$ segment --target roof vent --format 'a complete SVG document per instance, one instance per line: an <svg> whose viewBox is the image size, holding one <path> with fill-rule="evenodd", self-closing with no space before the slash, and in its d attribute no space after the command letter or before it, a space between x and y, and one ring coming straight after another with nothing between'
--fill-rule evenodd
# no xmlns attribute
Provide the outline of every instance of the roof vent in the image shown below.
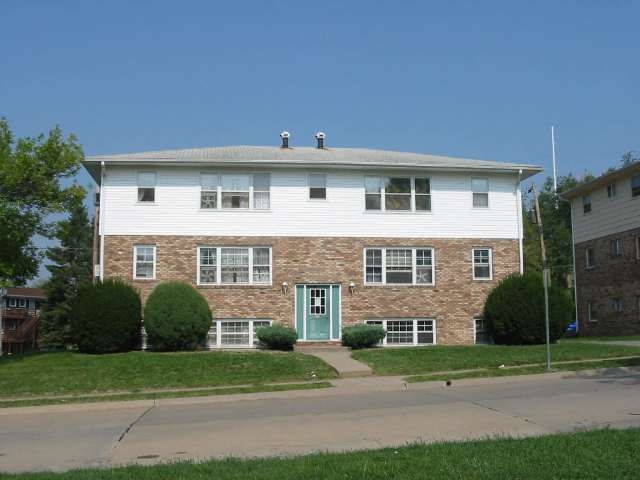
<svg viewBox="0 0 640 480"><path fill-rule="evenodd" d="M282 131L284 132L281 132L280 136L282 140L282 144L281 147L284 148L289 148L289 141L290 133L286 131Z"/></svg>
<svg viewBox="0 0 640 480"><path fill-rule="evenodd" d="M324 142L325 136L326 136L324 132L317 132L315 136L315 137L317 140L317 148L319 149L323 149L324 147Z"/></svg>

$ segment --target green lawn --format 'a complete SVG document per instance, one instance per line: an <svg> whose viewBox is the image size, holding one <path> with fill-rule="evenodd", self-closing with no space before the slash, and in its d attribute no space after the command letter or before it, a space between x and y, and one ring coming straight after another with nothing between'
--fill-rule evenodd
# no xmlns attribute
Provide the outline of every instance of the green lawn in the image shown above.
<svg viewBox="0 0 640 480"><path fill-rule="evenodd" d="M318 454L284 459L218 460L200 463L182 463L148 467L134 466L112 469L80 470L57 474L49 473L7 475L6 479L21 480L175 480L214 480L351 479L400 479L404 480L421 479L522 479L577 479L581 480L608 479L624 480L638 478L638 459L640 455L640 429L604 430L522 439L497 439L480 441L421 445L337 454Z"/></svg>
<svg viewBox="0 0 640 480"><path fill-rule="evenodd" d="M223 352L177 353L132 352L120 354L100 355L90 355L68 352L9 357L0 358L0 397L54 394L69 394L120 391L133 391L151 388L178 388L271 383L306 380L310 380L310 372L315 372L317 379L336 377L334 370L318 358L294 352Z"/></svg>
<svg viewBox="0 0 640 480"><path fill-rule="evenodd" d="M627 336L580 336L563 339L563 341L616 341L640 341L640 335L629 335Z"/></svg>
<svg viewBox="0 0 640 480"><path fill-rule="evenodd" d="M355 351L351 354L354 358L370 365L376 374L385 375L402 375L421 374L431 372L484 368L494 368L502 365L511 366L546 362L546 345L524 346L479 346L449 346L378 348ZM552 357L554 361L596 359L624 356L640 355L640 348L591 343L569 342L561 342L552 346Z"/></svg>

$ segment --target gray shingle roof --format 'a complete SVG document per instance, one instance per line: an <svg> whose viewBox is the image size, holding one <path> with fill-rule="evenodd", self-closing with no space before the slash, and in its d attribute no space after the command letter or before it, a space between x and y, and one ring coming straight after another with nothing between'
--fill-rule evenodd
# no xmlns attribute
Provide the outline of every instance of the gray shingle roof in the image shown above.
<svg viewBox="0 0 640 480"><path fill-rule="evenodd" d="M96 179L94 172L101 162L108 164L198 164L244 166L266 165L283 167L292 166L316 168L321 167L394 169L425 168L443 170L480 170L500 172L515 172L522 170L524 179L543 170L539 166L483 160L467 159L434 155L359 148L328 148L300 147L284 148L268 146L228 146L143 152L137 153L90 156L85 159L85 166Z"/></svg>

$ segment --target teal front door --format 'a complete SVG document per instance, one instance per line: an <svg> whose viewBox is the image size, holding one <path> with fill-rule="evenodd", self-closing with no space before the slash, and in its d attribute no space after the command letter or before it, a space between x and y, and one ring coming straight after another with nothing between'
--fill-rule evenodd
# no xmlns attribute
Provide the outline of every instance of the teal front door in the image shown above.
<svg viewBox="0 0 640 480"><path fill-rule="evenodd" d="M322 286L308 286L306 302L307 309L306 316L306 334L307 340L330 340L330 285Z"/></svg>

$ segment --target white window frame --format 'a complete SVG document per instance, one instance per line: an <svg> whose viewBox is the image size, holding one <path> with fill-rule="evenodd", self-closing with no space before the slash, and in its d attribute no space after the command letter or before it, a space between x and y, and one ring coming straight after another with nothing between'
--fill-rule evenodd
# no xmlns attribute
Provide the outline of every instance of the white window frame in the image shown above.
<svg viewBox="0 0 640 480"><path fill-rule="evenodd" d="M18 298L17 306L20 308L26 308L28 307L28 303L26 299L24 298Z"/></svg>
<svg viewBox="0 0 640 480"><path fill-rule="evenodd" d="M595 251L593 247L585 247L585 268L589 270L595 268L597 262L595 256ZM590 256L589 254L590 250L594 254L592 255L593 259L593 263L590 262Z"/></svg>
<svg viewBox="0 0 640 480"><path fill-rule="evenodd" d="M156 245L144 244L135 244L133 250L133 279L139 281L149 281L156 280L157 251ZM137 248L153 248L153 272L151 278L147 277L137 277Z"/></svg>
<svg viewBox="0 0 640 480"><path fill-rule="evenodd" d="M309 173L307 176L307 188L308 192L307 196L307 200L315 202L317 201L322 202L328 200L328 175L325 173ZM324 198L311 198L311 188L324 188L325 192ZM324 178L324 187L312 187L312 177L319 178Z"/></svg>
<svg viewBox="0 0 640 480"><path fill-rule="evenodd" d="M436 258L435 247L427 246L410 247L396 246L391 247L365 247L363 250L363 278L365 286L416 286L433 287L436 283ZM387 283L386 278L386 250L411 250L411 257L412 279L412 283ZM367 282L367 250L382 250L382 282ZM432 262L432 279L431 283L421 283L417 282L417 250L430 250Z"/></svg>
<svg viewBox="0 0 640 480"><path fill-rule="evenodd" d="M250 246L240 245L208 245L205 244L196 246L197 254L197 286L244 286L248 285L255 286L272 286L273 282L273 252L271 246L263 245ZM221 254L223 248L237 248L248 249L249 261L248 266L249 278L249 282L236 283L222 282L222 260ZM216 249L216 282L214 283L201 281L200 262L201 248L207 248ZM269 282L258 282L254 281L254 249L261 249L259 248L269 249Z"/></svg>
<svg viewBox="0 0 640 480"><path fill-rule="evenodd" d="M8 304L10 308L14 308L17 307L17 299L15 298L8 298Z"/></svg>
<svg viewBox="0 0 640 480"><path fill-rule="evenodd" d="M246 211L267 212L271 210L272 200L272 180L270 172L256 171L250 173L242 172L210 172L204 171L200 173L200 195L198 199L200 211L210 211L214 212L219 211ZM247 176L249 183L249 204L247 208L230 208L222 206L222 196L223 190L222 183L224 175ZM202 175L211 175L217 177L216 196L216 208L204 208L201 206L202 188ZM254 195L255 191L263 193L268 190L255 190L254 185L254 175L266 175L269 180L269 187L268 191L269 199L269 208L256 208L254 205Z"/></svg>
<svg viewBox="0 0 640 480"><path fill-rule="evenodd" d="M622 239L618 238L611 240L611 253L613 257L619 257L623 255L623 243Z"/></svg>
<svg viewBox="0 0 640 480"><path fill-rule="evenodd" d="M583 215L587 215L591 213L593 211L592 202L593 204L592 198L590 194L589 194L582 196L582 201Z"/></svg>
<svg viewBox="0 0 640 480"><path fill-rule="evenodd" d="M218 319L213 319L210 329L207 335L207 347L209 350L220 349L233 349L240 348L245 349L259 348L259 341L256 335L256 329L266 325L260 325L256 328L256 323L261 322L268 323L269 326L273 325L273 320L266 318L222 318ZM246 344L222 344L222 323L225 322L248 322L248 336L249 342Z"/></svg>
<svg viewBox="0 0 640 480"><path fill-rule="evenodd" d="M485 210L490 208L490 179L487 177L472 177L470 181L470 188L472 195L472 208L475 209ZM473 188L473 180L479 180L486 181L487 187L487 192L480 191L476 192ZM487 201L487 206L476 206L474 200L475 194L479 194L486 195Z"/></svg>
<svg viewBox="0 0 640 480"><path fill-rule="evenodd" d="M388 322L403 321L408 321L413 322L413 332L412 330L413 339L412 343L387 343L387 336L383 339L380 345L384 347L427 347L437 345L437 320L433 317L410 317L408 318L370 318L363 321L364 324L375 325L381 322L382 323L382 327L388 334L388 330L387 328ZM422 321L428 321L432 322L433 343L418 343L418 322Z"/></svg>
<svg viewBox="0 0 640 480"><path fill-rule="evenodd" d="M635 238L635 246L636 260L640 260L640 235L637 235Z"/></svg>
<svg viewBox="0 0 640 480"><path fill-rule="evenodd" d="M623 313L624 311L624 301L623 297L619 296L617 297L612 297L610 301L611 309L614 313Z"/></svg>
<svg viewBox="0 0 640 480"><path fill-rule="evenodd" d="M635 193L634 195L634 189L633 182L637 179L640 183L640 174L636 174L638 175L633 175L630 179L630 188L631 198L640 198L640 193Z"/></svg>
<svg viewBox="0 0 640 480"><path fill-rule="evenodd" d="M399 174L397 175L365 175L363 178L364 209L366 213L378 213L387 212L393 214L405 214L409 213L430 214L433 212L433 177L428 174L406 174L408 175ZM410 208L407 210L386 210L386 195L385 180L391 178L410 178ZM377 178L380 182L380 209L366 209L366 178ZM429 210L420 210L416 209L416 197L415 182L416 178L421 179L428 179L429 185L429 194L417 194L421 196L429 196Z"/></svg>
<svg viewBox="0 0 640 480"><path fill-rule="evenodd" d="M136 176L136 203L140 205L152 205L158 203L158 172L151 170L138 170ZM141 188L153 188L154 192L153 193L154 197L154 201L145 201L139 200L139 192ZM142 186L140 180L140 176L144 174L153 174L154 178L154 186Z"/></svg>
<svg viewBox="0 0 640 480"><path fill-rule="evenodd" d="M486 343L478 343L477 340L477 336L478 332L477 327L477 322L480 321L484 323L486 320L481 316L476 316L471 320L473 321L474 343L476 345L483 345L492 344L494 343L493 338L490 338L490 341ZM488 330L485 330L481 333L489 333ZM491 337L490 334L489 337ZM485 327L486 329L486 324Z"/></svg>
<svg viewBox="0 0 640 480"><path fill-rule="evenodd" d="M615 198L617 195L617 187L615 182L608 184L605 189L608 198L611 199Z"/></svg>
<svg viewBox="0 0 640 480"><path fill-rule="evenodd" d="M593 316L594 314L594 310L596 310L594 307L594 302L588 299L587 304L587 311L588 321L591 322L596 322L599 320Z"/></svg>
<svg viewBox="0 0 640 480"><path fill-rule="evenodd" d="M493 251L491 247L473 247L471 252L472 278L475 281L493 281ZM489 254L489 264L488 262L489 270L489 277L476 277L475 270L476 265L475 258L475 252L478 250L488 250ZM483 263L478 265L484 265Z"/></svg>
<svg viewBox="0 0 640 480"><path fill-rule="evenodd" d="M200 172L200 185L199 208L204 211L215 211L220 209L220 177L217 173L204 171L206 172ZM216 207L214 208L202 207L202 194L206 192L215 193L216 203ZM204 176L210 176L215 178L215 190L205 189L203 185L203 180Z"/></svg>

